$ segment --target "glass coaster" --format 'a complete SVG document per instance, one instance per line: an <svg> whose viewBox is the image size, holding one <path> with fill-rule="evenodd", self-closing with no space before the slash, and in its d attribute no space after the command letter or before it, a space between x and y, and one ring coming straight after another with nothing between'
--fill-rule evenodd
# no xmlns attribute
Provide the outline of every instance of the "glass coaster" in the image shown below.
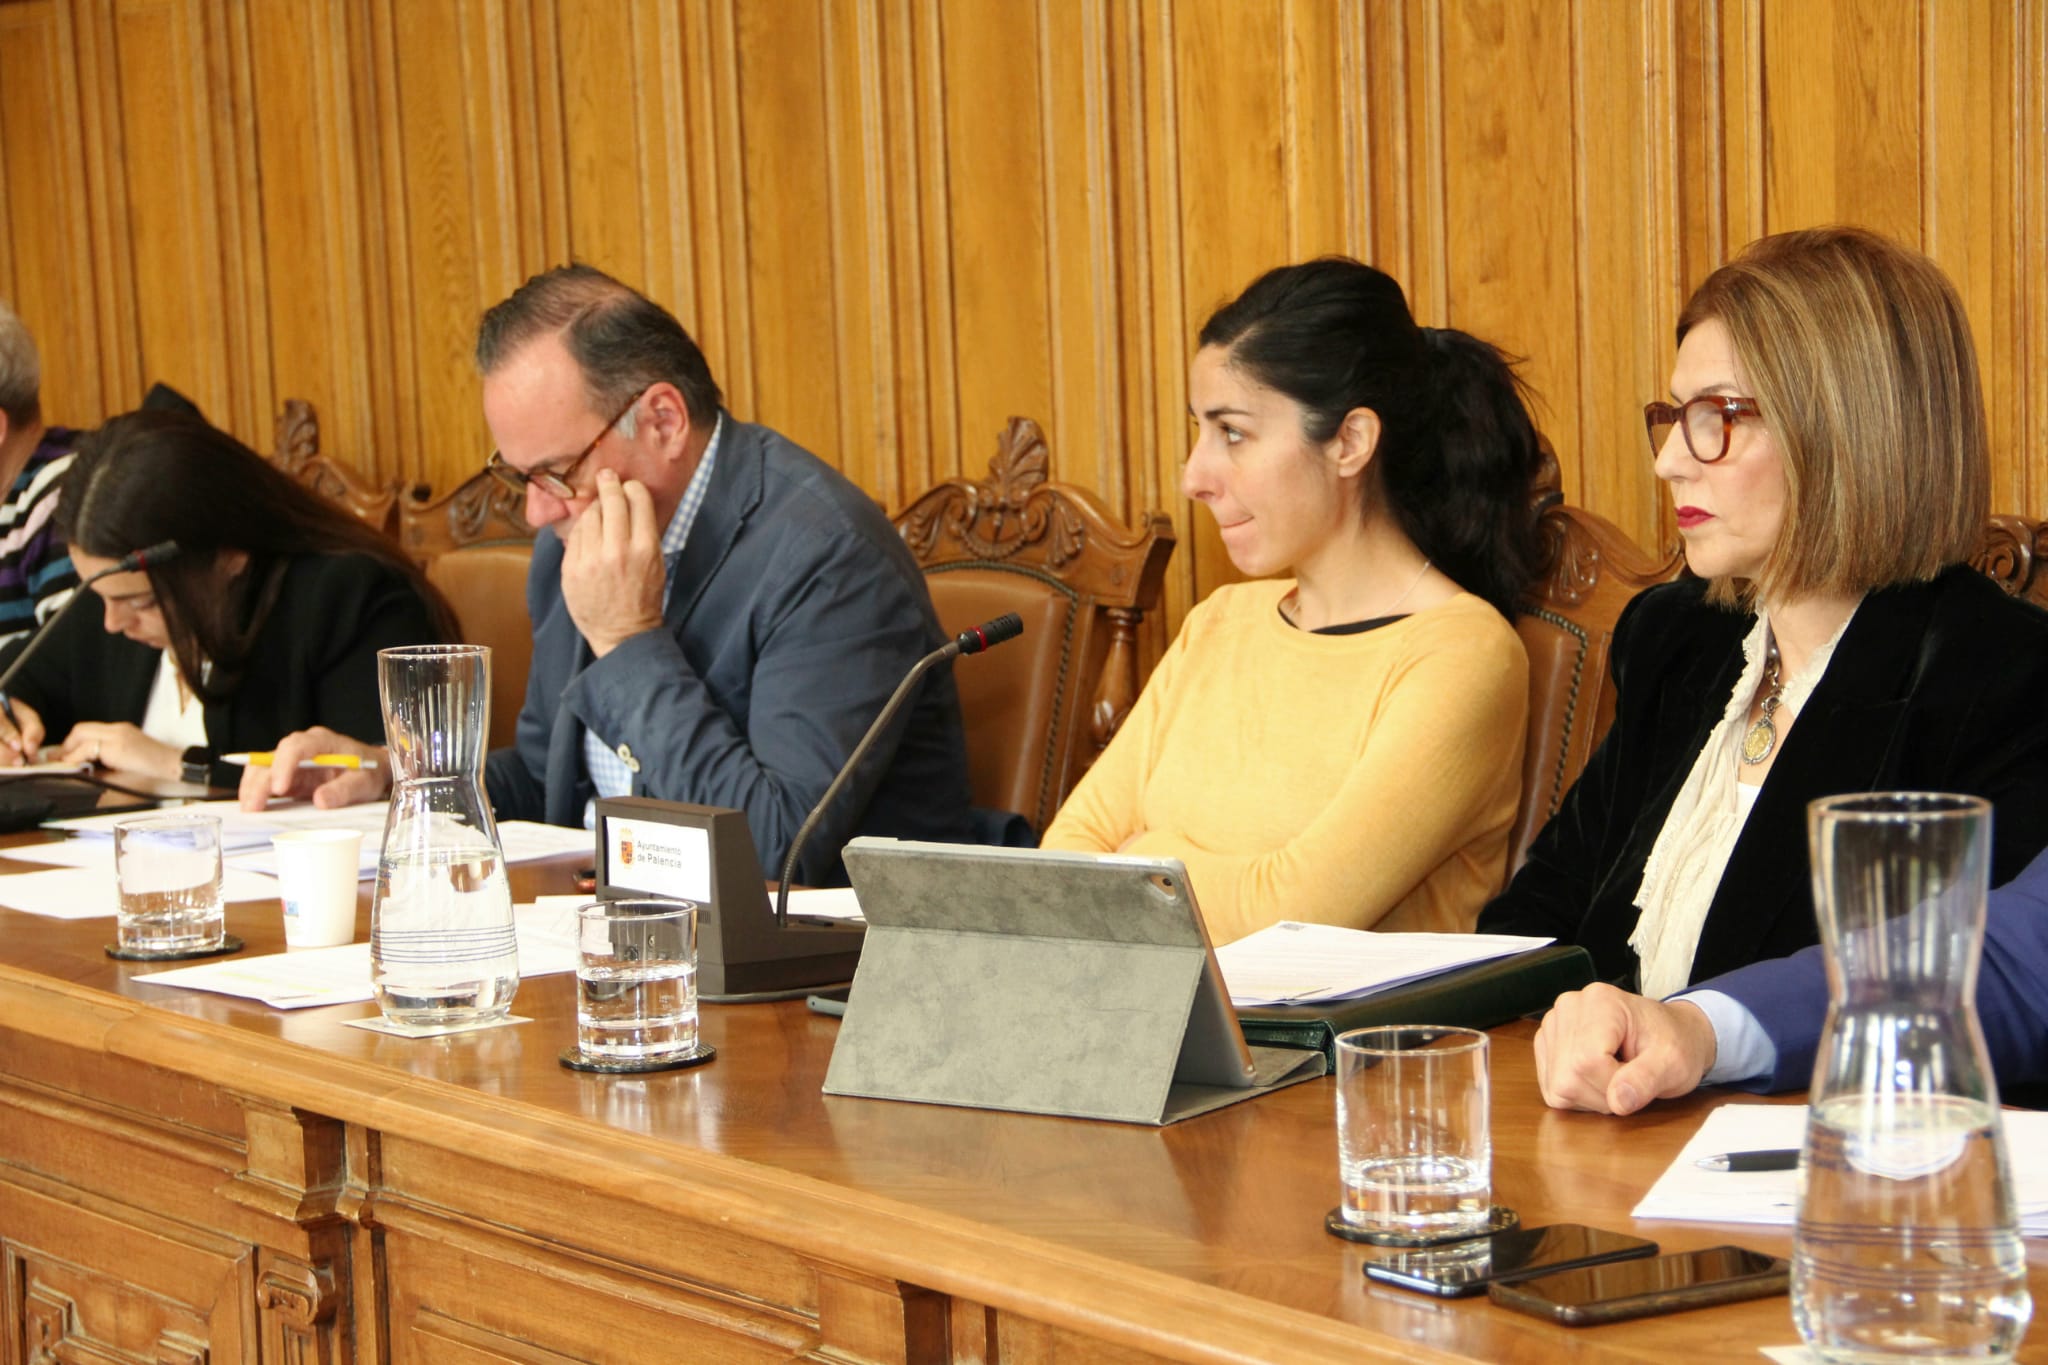
<svg viewBox="0 0 2048 1365"><path fill-rule="evenodd" d="M197 959L230 954L240 951L245 945L243 940L232 934L224 934L220 945L212 948L161 950L143 950L122 948L117 944L108 944L103 948L107 956L114 959L132 961L169 961Z"/></svg>
<svg viewBox="0 0 2048 1365"><path fill-rule="evenodd" d="M715 1048L701 1044L695 1051L652 1059L631 1059L592 1056L573 1046L562 1051L558 1058L560 1064L569 1069L600 1074L629 1074L655 1072L695 1067L713 1060L717 1056Z"/></svg>
<svg viewBox="0 0 2048 1365"><path fill-rule="evenodd" d="M1497 1204L1492 1206L1488 1223L1477 1230L1435 1235L1366 1231L1346 1222L1341 1208L1333 1208L1325 1219L1326 1231L1344 1240L1386 1247L1412 1249L1443 1245L1478 1238L1513 1229L1519 1225L1519 1214L1511 1208Z"/></svg>

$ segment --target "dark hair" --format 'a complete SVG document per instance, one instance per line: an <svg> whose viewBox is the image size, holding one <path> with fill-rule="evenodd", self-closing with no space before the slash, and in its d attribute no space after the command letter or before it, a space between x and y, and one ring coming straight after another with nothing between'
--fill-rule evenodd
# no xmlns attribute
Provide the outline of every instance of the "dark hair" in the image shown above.
<svg viewBox="0 0 2048 1365"><path fill-rule="evenodd" d="M217 704L231 695L245 673L252 645L274 607L292 557L310 554L363 554L403 576L424 601L442 639L457 639L456 622L445 600L391 540L295 481L232 436L195 417L176 412L142 411L115 418L82 439L59 496L53 524L65 540L97 558L117 559L168 539L179 544L178 558L146 570L165 619L171 649L185 679L203 701ZM215 568L222 551L246 552L247 567L225 590Z"/></svg>
<svg viewBox="0 0 2048 1365"><path fill-rule="evenodd" d="M639 393L656 382L670 382L681 392L692 423L709 427L721 407L722 394L699 347L670 312L595 267L573 263L532 276L508 297L482 314L474 355L480 372L489 375L511 355L542 334L559 333L569 353L579 366L593 410L608 415L621 410Z"/></svg>
<svg viewBox="0 0 2048 1365"><path fill-rule="evenodd" d="M1417 327L1399 284L1383 272L1347 257L1328 257L1268 271L1210 318L1199 334L1200 345L1226 348L1230 364L1300 405L1308 439L1327 442L1354 408L1376 412L1382 431L1372 464L1379 492L1400 528L1428 559L1457 583L1513 618L1518 597L1535 580L1543 556L1530 489L1544 457L1512 362L1492 345L1460 331Z"/></svg>

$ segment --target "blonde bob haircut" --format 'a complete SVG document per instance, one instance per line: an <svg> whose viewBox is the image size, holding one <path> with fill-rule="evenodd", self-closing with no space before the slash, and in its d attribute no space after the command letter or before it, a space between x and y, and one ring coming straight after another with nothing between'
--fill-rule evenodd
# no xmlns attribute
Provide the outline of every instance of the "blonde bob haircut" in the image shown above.
<svg viewBox="0 0 2048 1365"><path fill-rule="evenodd" d="M1756 581L1714 580L1708 599L1726 605L1790 601L1817 595L1857 596L1885 586L1931 578L1976 550L1987 522L1990 478L1986 416L1971 332L1960 298L1943 272L1928 257L1861 228L1825 227L1761 237L1708 277L1687 303L1676 328L1679 341L1703 320L1716 319L1728 329L1743 378L1782 454L1788 491L1786 517Z"/></svg>

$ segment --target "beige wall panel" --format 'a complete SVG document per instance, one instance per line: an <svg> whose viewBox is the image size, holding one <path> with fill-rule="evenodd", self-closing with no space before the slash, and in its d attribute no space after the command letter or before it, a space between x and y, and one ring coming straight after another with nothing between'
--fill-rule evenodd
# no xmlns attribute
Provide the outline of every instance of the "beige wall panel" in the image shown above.
<svg viewBox="0 0 2048 1365"><path fill-rule="evenodd" d="M1362 256L1400 278L1423 321L1462 326L1524 356L1572 496L1654 546L1672 536L1640 435L1639 404L1667 384L1673 319L1687 289L1757 232L1847 218L1925 245L1957 278L1978 334L1992 411L1998 504L2041 515L2048 499L2048 6L2028 0L580 0L0 0L0 172L37 187L0 205L0 279L45 337L53 411L86 422L131 404L148 377L175 383L259 447L283 396L317 403L329 452L369 474L450 486L473 471L487 444L469 355L477 314L533 271L577 255L648 289L698 334L738 414L781 427L893 506L942 476L982 471L1004 418L1029 413L1047 427L1061 476L1094 486L1126 514L1164 506L1183 535L1168 581L1169 622L1233 573L1206 517L1179 497L1189 348L1203 318L1266 267L1333 250Z"/></svg>
<svg viewBox="0 0 2048 1365"><path fill-rule="evenodd" d="M740 409L740 417L771 423L836 464L839 455L838 382L833 294L832 200L826 143L830 132L823 85L825 55L823 17L817 0L781 5L736 7L743 177L735 187L745 211L744 259L733 266L744 271L749 300L750 362L754 378L753 410ZM723 373L723 358L713 354L714 373Z"/></svg>
<svg viewBox="0 0 2048 1365"><path fill-rule="evenodd" d="M1913 243L1921 230L1921 31L1916 7L1905 3L1808 2L1768 4L1764 11L1763 59L1769 133L1766 155L1767 231L1777 231L1838 221L1853 221Z"/></svg>
<svg viewBox="0 0 2048 1365"><path fill-rule="evenodd" d="M1162 356L1162 380L1180 397L1180 429L1161 432L1176 457L1185 453L1193 434L1186 415L1186 365L1205 319L1262 273L1290 259L1289 158L1286 112L1286 24L1282 7L1272 3L1243 4L1233 0L1197 0L1176 5L1173 59L1177 97L1179 202L1185 324L1179 350ZM1179 579L1192 572L1189 603L1238 578L1208 513L1189 509L1180 521ZM1178 458L1171 488L1178 492Z"/></svg>
<svg viewBox="0 0 2048 1365"><path fill-rule="evenodd" d="M1006 417L1030 413L1053 431L1059 419L1053 382L1051 272L1045 94L1041 81L1042 7L1025 3L990 6L979 0L947 0L942 6L945 163L942 184L950 236L950 331L957 380L956 439L961 464L971 475L982 472Z"/></svg>
<svg viewBox="0 0 2048 1365"><path fill-rule="evenodd" d="M1553 440L1571 480L1586 446L1577 400L1579 368L1578 305L1572 246L1577 228L1573 166L1571 7L1563 5L1531 5L1508 0L1469 0L1443 9L1443 169L1448 233L1449 315L1422 321L1457 326L1527 359L1527 376L1539 393L1538 420Z"/></svg>
<svg viewBox="0 0 2048 1365"><path fill-rule="evenodd" d="M1580 440L1561 461L1573 478L1572 501L1601 507L1641 542L1661 539L1660 509L1665 500L1656 479L1639 415L1643 403L1666 389L1664 348L1642 303L1660 293L1659 246L1673 228L1677 208L1656 191L1672 179L1661 157L1668 143L1649 136L1657 119L1667 119L1671 77L1652 48L1658 35L1654 2L1631 6L1583 1L1573 6L1569 61L1574 158L1576 393L1565 394L1561 377L1546 380L1548 406L1554 409L1566 402L1579 413ZM1556 442L1565 439L1554 418L1544 419Z"/></svg>
<svg viewBox="0 0 2048 1365"><path fill-rule="evenodd" d="M269 346L266 361L272 409L291 397L312 401L320 418L323 444L329 454L377 476L399 475L398 455L378 441L363 249L362 167L356 133L358 112L348 69L349 33L343 9L331 0L278 0L249 7L248 30L254 91L260 223L253 255L260 270ZM261 450L271 449L271 433L266 423L242 434Z"/></svg>
<svg viewBox="0 0 2048 1365"><path fill-rule="evenodd" d="M220 91L210 80L199 4L123 0L114 9L114 41L119 81L99 94L117 105L118 173L126 183L128 247L136 284L136 326L145 382L168 382L227 424L234 424L234 383L228 372L228 325L211 119L219 113ZM108 394L114 411L132 406L142 395Z"/></svg>
<svg viewBox="0 0 2048 1365"><path fill-rule="evenodd" d="M88 422L105 410L108 397L97 360L95 295L76 77L77 58L66 11L51 0L0 6L0 184L8 188L0 194L0 297L8 300L37 338L44 369L43 402L46 419L57 423Z"/></svg>
<svg viewBox="0 0 2048 1365"><path fill-rule="evenodd" d="M488 452L472 355L477 316L524 278L516 238L518 218L502 144L507 52L500 7L475 0L384 1L376 31L384 178L381 189L391 277L397 433L408 467L444 490L476 470Z"/></svg>

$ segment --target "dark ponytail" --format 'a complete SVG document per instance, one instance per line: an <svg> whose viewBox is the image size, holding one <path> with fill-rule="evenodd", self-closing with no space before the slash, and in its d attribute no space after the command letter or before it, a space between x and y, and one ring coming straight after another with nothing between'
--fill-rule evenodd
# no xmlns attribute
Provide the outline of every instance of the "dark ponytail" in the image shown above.
<svg viewBox="0 0 2048 1365"><path fill-rule="evenodd" d="M1541 546L1529 490L1542 462L1539 439L1526 405L1526 390L1507 358L1492 345L1457 330L1417 327L1399 285L1383 272L1349 258L1328 257L1269 271L1207 321L1198 342L1228 349L1232 364L1301 405L1306 436L1317 442L1331 440L1349 411L1364 407L1378 414L1382 432L1374 460L1376 484L1398 526L1428 559L1458 584L1512 618L1519 597L1540 570Z"/></svg>

